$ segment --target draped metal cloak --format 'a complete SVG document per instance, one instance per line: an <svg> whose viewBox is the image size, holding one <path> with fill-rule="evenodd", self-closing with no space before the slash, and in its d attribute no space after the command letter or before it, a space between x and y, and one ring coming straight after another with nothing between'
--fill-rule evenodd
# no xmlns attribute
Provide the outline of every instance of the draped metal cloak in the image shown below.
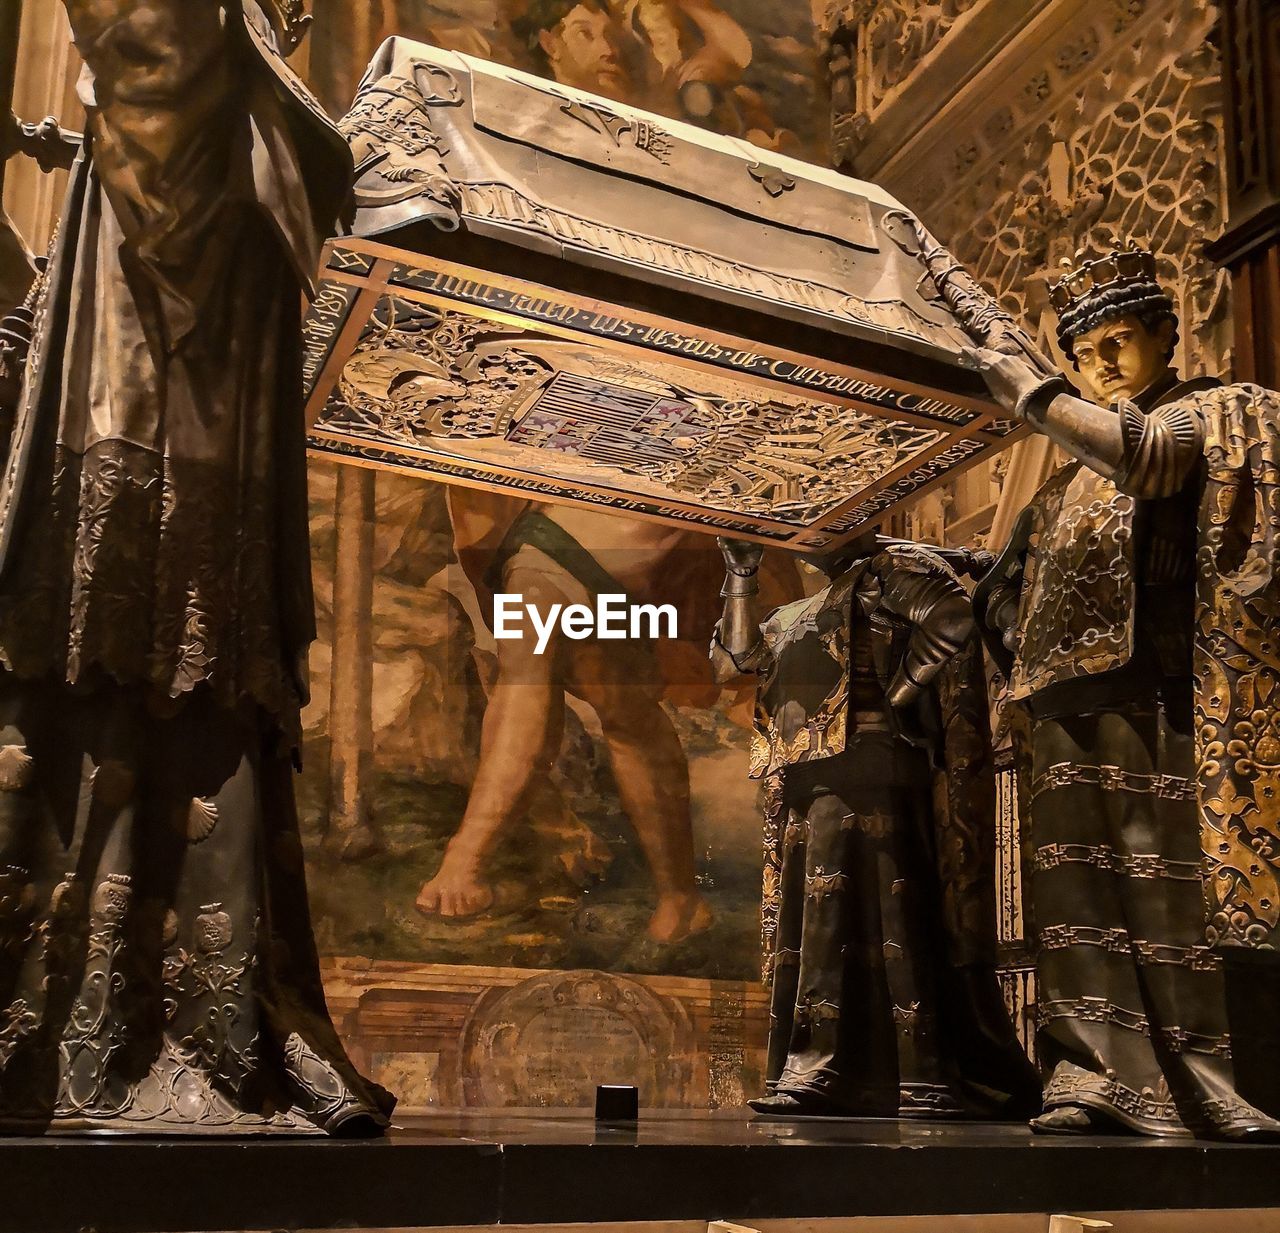
<svg viewBox="0 0 1280 1233"><path fill-rule="evenodd" d="M281 60L266 10L188 0L67 5L90 68L80 84L89 115L85 150L73 177L0 497L0 840L0 1131L22 1133L58 1129L155 1134L377 1134L394 1100L355 1072L328 1017L310 923L288 745L306 692L300 658L314 634L307 519L300 301L351 185L348 148ZM153 67L168 94L147 107L119 83Z"/></svg>
<svg viewBox="0 0 1280 1233"><path fill-rule="evenodd" d="M1280 919L1280 394L1254 385L1236 384L1194 395L1188 400L1204 419L1206 476L1199 516L1197 602L1194 634L1195 710L1197 776L1207 907L1207 939L1210 945L1276 949Z"/></svg>
<svg viewBox="0 0 1280 1233"><path fill-rule="evenodd" d="M100 131L94 153L97 84L87 68L80 85L91 119L87 148L74 169L56 252L40 304L25 390L0 483L0 609L9 609L2 637L8 667L24 678L58 672L71 683L92 660L122 683L138 679L176 698L207 680L228 705L250 696L289 727L306 690L296 668L315 633L306 514L306 471L299 396L272 383L290 380L290 357L298 343L297 308L253 284L268 275L254 264L285 259L291 280L310 290L323 246L349 199L353 171L347 143L284 61L268 9L244 0L242 23L229 32L249 120L247 137L232 143L227 182L216 187L226 202L247 208L263 223L238 251L207 255L207 248L240 243L225 225L208 225L219 201L198 200L199 170L161 168L165 190L186 173L191 210L131 210L131 169ZM135 539L138 519L162 520L155 558L139 562L126 551L113 553L112 569L133 568L136 576L116 576L113 587L151 595L150 612L118 595L107 596L89 630L75 605L96 602L94 569L111 551L110 538ZM163 476L128 474L129 460L114 456L78 484L65 474L63 456L79 459L105 436L166 456ZM75 535L74 521L79 487L92 488L99 516L73 549L53 537ZM153 366L133 362L161 335L164 395L147 387ZM114 516L110 508L131 485L158 508ZM225 393L242 408L239 423L214 428L210 408ZM118 306L140 320L134 337L121 340L107 323ZM159 287L156 310L135 307L135 288L144 280ZM169 498L169 488L181 483L188 493L182 510ZM63 493L50 498L50 477L62 470ZM187 397L186 425L177 426L179 397ZM208 565L198 585L192 555ZM64 567L75 554L75 592ZM242 477L238 485L218 482L218 472ZM227 536L238 540L233 571Z"/></svg>

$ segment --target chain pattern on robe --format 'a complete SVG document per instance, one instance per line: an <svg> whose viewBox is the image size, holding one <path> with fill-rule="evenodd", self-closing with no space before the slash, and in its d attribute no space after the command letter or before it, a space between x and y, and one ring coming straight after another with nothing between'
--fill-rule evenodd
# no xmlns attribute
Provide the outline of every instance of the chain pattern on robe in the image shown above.
<svg viewBox="0 0 1280 1233"><path fill-rule="evenodd" d="M1037 513L1018 622L1019 642L1008 696L1021 700L1051 685L1115 669L1127 663L1133 654L1136 578L1133 559L1134 499L1119 493L1112 483L1079 464L1069 464L1048 481L1033 502Z"/></svg>

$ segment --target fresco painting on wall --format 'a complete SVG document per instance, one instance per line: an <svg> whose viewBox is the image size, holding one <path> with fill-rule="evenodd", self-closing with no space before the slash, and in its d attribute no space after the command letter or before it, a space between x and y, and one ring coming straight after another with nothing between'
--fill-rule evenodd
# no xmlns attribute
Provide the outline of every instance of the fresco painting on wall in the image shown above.
<svg viewBox="0 0 1280 1233"><path fill-rule="evenodd" d="M745 774L750 695L713 685L706 650L718 607L720 556L711 537L614 515L549 506L384 473L377 478L373 604L373 764L366 793L381 850L330 866L315 893L325 951L393 959L549 968L588 967L747 980L758 970L758 808ZM534 638L495 641L491 628L494 591L522 595L543 610L612 593L678 609L678 640L571 641L557 632L540 655ZM322 634L313 654L313 701L305 716L304 813L318 847L328 819L328 627L331 623L334 467L312 467L313 537ZM768 580L779 600L799 591L799 577L784 559Z"/></svg>
<svg viewBox="0 0 1280 1233"><path fill-rule="evenodd" d="M374 1073L418 1085L418 1099L452 1103L508 1092L519 1103L572 1103L589 1093L594 1051L615 1052L617 1032L634 1041L629 1053L648 1058L641 1018L659 1039L685 1040L679 1066L650 1079L655 1100L674 1105L705 1103L715 1085L715 1039L730 1046L733 1093L741 1092L746 1057L740 993L724 1026L725 990L746 989L759 972L760 808L746 774L751 695L713 684L706 649L719 607L720 555L712 537L628 518L532 503L387 473L363 473L375 487L371 588L373 749L362 794L369 808L369 843L347 860L326 844L331 809L330 678L336 536L336 466L315 462L311 468L313 548L321 640L314 649L300 801L320 950L328 957L330 998L352 1048ZM495 589L540 604L593 603L595 594L626 593L633 602L676 605L679 638L605 642L557 637L537 656L534 639L496 641L491 627ZM478 1008L430 1040L383 1030L455 1006L460 983ZM803 585L792 559L777 553L765 587L773 603L797 597ZM494 1045L485 1015L525 1015L526 1045ZM528 1049L543 1052L542 1080L502 1088L497 1071L530 1063ZM604 1035L591 1036L592 1018L565 1012L565 998L589 998ZM374 1041L368 1030L368 989L384 1003ZM442 1050L458 1073L440 1078Z"/></svg>
<svg viewBox="0 0 1280 1233"><path fill-rule="evenodd" d="M374 49L393 33L507 65L799 157L824 162L825 126L814 86L820 79L815 16L808 2L773 3L768 0L371 0L351 7L336 0L319 0L310 74L322 98L336 115L345 111Z"/></svg>

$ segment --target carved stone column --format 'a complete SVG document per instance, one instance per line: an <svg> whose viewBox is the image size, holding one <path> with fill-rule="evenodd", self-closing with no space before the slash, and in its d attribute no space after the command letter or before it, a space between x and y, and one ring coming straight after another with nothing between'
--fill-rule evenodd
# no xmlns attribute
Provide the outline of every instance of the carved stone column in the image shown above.
<svg viewBox="0 0 1280 1233"><path fill-rule="evenodd" d="M1222 5L1221 46L1224 70L1229 208L1227 231L1207 251L1217 263L1231 272L1234 287L1235 377L1275 388L1280 385L1280 0L1226 0Z"/></svg>
<svg viewBox="0 0 1280 1233"><path fill-rule="evenodd" d="M327 847L345 859L358 859L382 846L372 816L369 797L373 747L373 652L372 617L376 471L344 465L337 467L336 527L330 703L330 797Z"/></svg>

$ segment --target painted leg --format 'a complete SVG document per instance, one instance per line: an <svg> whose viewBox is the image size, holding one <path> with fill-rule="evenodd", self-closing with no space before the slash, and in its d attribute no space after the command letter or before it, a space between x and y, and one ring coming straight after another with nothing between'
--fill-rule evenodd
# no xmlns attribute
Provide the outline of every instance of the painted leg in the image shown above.
<svg viewBox="0 0 1280 1233"><path fill-rule="evenodd" d="M535 782L549 771L559 752L564 724L564 691L559 664L559 647L551 646L543 656L535 655L532 640L499 642L498 678L485 713L478 770L460 827L449 843L437 874L423 886L416 903L420 912L451 918L472 917L493 906L493 887L485 875L485 864L501 832L523 811Z"/></svg>
<svg viewBox="0 0 1280 1233"><path fill-rule="evenodd" d="M636 692L629 705L618 711L599 712L622 804L635 828L653 877L657 900L647 931L652 940L665 944L678 942L711 926L712 912L696 885L692 831L688 763L672 722L657 700Z"/></svg>

